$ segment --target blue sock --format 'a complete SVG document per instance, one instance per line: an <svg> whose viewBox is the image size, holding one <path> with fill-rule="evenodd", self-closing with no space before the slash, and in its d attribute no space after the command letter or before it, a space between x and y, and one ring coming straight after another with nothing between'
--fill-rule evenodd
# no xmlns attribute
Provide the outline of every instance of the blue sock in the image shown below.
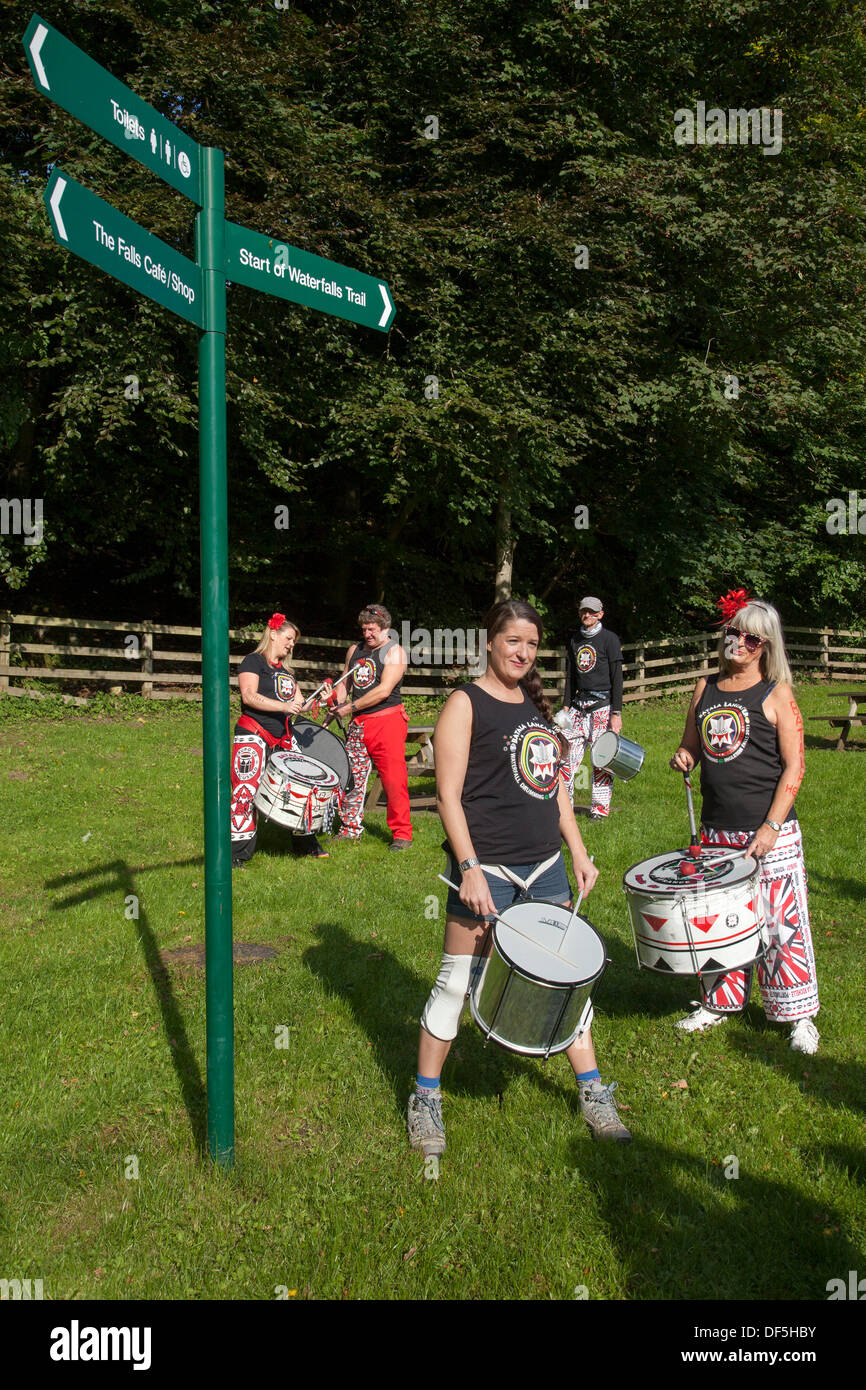
<svg viewBox="0 0 866 1390"><path fill-rule="evenodd" d="M589 1071L581 1073L574 1072L576 1081L582 1084L589 1084L595 1079L600 1079L600 1074L597 1067Z"/></svg>
<svg viewBox="0 0 866 1390"><path fill-rule="evenodd" d="M439 1088L440 1084L440 1077L426 1077L416 1073L416 1087L420 1090L430 1090Z"/></svg>

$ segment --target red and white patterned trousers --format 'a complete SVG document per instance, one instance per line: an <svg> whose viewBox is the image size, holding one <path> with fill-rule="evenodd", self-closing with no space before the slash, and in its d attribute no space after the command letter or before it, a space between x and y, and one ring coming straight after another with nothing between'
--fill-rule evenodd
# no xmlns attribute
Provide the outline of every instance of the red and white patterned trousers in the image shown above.
<svg viewBox="0 0 866 1390"><path fill-rule="evenodd" d="M569 755L568 768L566 775L569 797L573 800L574 779L588 747L610 726L610 705L605 705L596 710L584 713L574 708L566 709L571 726L565 731L568 738ZM609 812L612 796L613 774L605 771L593 769L591 810L606 818Z"/></svg>
<svg viewBox="0 0 866 1390"><path fill-rule="evenodd" d="M819 1002L814 953L809 923L806 878L800 826L796 819L783 824L774 848L762 858L759 885L767 931L767 946L763 958L757 962L757 977L766 1016L774 1021L789 1022L818 1014ZM748 1004L751 990L753 965L724 973L701 976L702 1004L711 1012L726 1014L743 1012ZM754 838L754 832L722 831L702 829L702 842L745 847Z"/></svg>

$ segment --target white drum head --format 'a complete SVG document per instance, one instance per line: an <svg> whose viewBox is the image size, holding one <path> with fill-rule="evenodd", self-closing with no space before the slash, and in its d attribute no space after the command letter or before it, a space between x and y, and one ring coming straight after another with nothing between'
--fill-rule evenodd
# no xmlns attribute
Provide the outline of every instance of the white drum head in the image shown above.
<svg viewBox="0 0 866 1390"><path fill-rule="evenodd" d="M616 755L619 743L617 734L609 730L602 733L591 746L591 763L597 769L604 769Z"/></svg>
<svg viewBox="0 0 866 1390"><path fill-rule="evenodd" d="M291 781L295 780L305 782L325 789L338 787L339 781L338 775L333 769L301 753L293 751L284 751L273 754L270 764L281 776Z"/></svg>
<svg viewBox="0 0 866 1390"><path fill-rule="evenodd" d="M497 944L512 963L523 972L551 984L570 984L593 979L604 969L605 955L603 942L592 925L578 914L566 932L572 912L563 906L534 901L527 901L510 906L495 924L494 931Z"/></svg>
<svg viewBox="0 0 866 1390"><path fill-rule="evenodd" d="M639 893L660 895L674 893L706 892L719 888L738 887L750 881L759 866L751 856L731 854L729 846L705 846L699 859L692 859L686 849L661 854L640 862L628 869L623 879L625 888ZM696 872L688 872L693 865Z"/></svg>

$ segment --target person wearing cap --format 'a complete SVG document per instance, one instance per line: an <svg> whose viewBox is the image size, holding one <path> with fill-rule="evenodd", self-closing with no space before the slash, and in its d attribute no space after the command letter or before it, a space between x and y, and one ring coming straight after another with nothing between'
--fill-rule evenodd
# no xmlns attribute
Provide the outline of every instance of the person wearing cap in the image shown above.
<svg viewBox="0 0 866 1390"><path fill-rule="evenodd" d="M617 635L603 627L604 607L599 597L587 596L579 604L581 628L569 636L566 658L566 676L561 724L569 742L568 791L572 799L575 775L587 749L608 728L617 734L622 732L623 677L621 644ZM609 814L612 795L613 775L605 770L593 770L590 819L604 820Z"/></svg>
<svg viewBox="0 0 866 1390"><path fill-rule="evenodd" d="M372 604L362 609L358 619L364 641L351 645L346 651L345 670L357 667L353 674L333 688L340 702L331 711L338 717L351 716L346 743L354 780L354 788L342 794L340 802L341 829L336 841L356 841L361 838L366 786L373 765L379 774L387 800L387 822L392 835L391 851L404 850L413 843L405 752L409 716L402 703L401 686L408 663L406 654L391 634L391 614L381 605Z"/></svg>

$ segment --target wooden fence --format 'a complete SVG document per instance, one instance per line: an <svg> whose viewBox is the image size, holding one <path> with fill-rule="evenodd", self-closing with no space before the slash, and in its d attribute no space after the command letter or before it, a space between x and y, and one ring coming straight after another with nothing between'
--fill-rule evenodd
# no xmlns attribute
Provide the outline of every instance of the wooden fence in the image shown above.
<svg viewBox="0 0 866 1390"><path fill-rule="evenodd" d="M85 702L96 686L113 692L134 691L149 699L201 700L201 628L195 627L44 617L35 615L0 613L0 692L37 699L49 686L74 703ZM625 702L692 690L696 678L715 669L718 628L677 637L651 639L623 644ZM789 658L796 674L810 674L830 680L865 681L866 671L866 632L792 627L786 630ZM347 640L304 636L291 663L303 692L314 689L325 675L339 673ZM402 689L408 695L436 697L447 693L459 681L474 673L465 666L411 665ZM562 648L539 651L539 667L548 697L561 697L565 676L565 652ZM257 642L258 632L237 628L230 632L230 664L233 672Z"/></svg>

